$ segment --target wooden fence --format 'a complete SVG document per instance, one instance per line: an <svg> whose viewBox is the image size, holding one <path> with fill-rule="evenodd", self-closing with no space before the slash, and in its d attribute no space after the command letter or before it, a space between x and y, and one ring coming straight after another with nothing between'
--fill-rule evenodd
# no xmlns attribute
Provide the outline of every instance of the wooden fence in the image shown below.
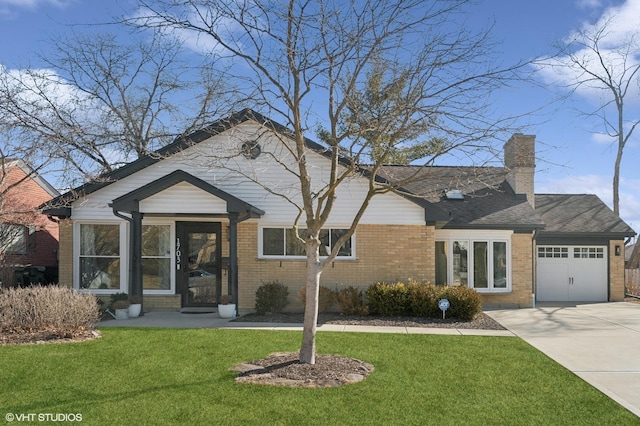
<svg viewBox="0 0 640 426"><path fill-rule="evenodd" d="M625 269L625 285L627 293L638 296L640 296L640 269Z"/></svg>

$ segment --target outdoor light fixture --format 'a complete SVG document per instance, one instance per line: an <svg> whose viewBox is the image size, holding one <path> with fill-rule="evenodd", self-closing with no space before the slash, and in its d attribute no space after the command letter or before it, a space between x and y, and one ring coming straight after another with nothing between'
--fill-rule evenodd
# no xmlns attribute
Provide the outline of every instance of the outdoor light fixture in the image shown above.
<svg viewBox="0 0 640 426"><path fill-rule="evenodd" d="M615 256L620 256L621 254L621 247L620 245L616 245L615 248Z"/></svg>

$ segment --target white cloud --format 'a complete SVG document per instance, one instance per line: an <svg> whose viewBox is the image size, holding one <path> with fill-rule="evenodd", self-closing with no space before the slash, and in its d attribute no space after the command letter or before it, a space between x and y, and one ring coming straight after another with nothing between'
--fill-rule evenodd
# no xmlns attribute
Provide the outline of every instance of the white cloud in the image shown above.
<svg viewBox="0 0 640 426"><path fill-rule="evenodd" d="M180 41L187 48L197 53L203 53L207 54L218 53L225 53L225 51L213 37L204 32L173 28L144 8L140 8L128 18L142 22L152 27L158 28L164 36L173 38ZM190 11L185 19L203 28L206 28L212 18L209 11L203 11L200 16L193 11ZM225 32L231 33L236 24L228 20L216 18L216 28L225 28ZM203 22L201 16L209 22Z"/></svg>
<svg viewBox="0 0 640 426"><path fill-rule="evenodd" d="M584 22L580 29L568 34L564 42L569 43L575 40L584 40L581 34L594 34L599 29L606 27L606 31L599 35L599 49L600 55L607 64L608 70L617 78L627 69L640 63L640 56L634 51L625 58L620 54L635 36L636 47L640 39L640 0L627 0L623 4L603 10L599 18L594 22ZM547 83L565 87L576 87L576 93L595 105L603 105L603 99L610 99L611 95L603 91L603 86L593 82L576 86L576 81L585 80L584 73L573 63L568 56L562 56L543 61L537 67L543 80ZM591 49L583 49L573 52L574 57L579 59L585 66L599 74L603 73L599 59ZM625 100L629 102L640 95L637 85L633 84L630 89L637 93L629 93Z"/></svg>
<svg viewBox="0 0 640 426"><path fill-rule="evenodd" d="M15 18L23 10L34 11L46 6L52 6L58 8L64 8L77 1L75 0L0 0L0 18L7 19Z"/></svg>

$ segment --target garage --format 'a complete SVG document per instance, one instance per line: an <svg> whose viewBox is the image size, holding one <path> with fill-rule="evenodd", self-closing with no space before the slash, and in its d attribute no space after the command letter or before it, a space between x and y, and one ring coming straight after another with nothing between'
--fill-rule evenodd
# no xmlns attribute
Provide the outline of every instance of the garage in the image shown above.
<svg viewBox="0 0 640 426"><path fill-rule="evenodd" d="M553 246L537 246L537 280L536 301L565 302L603 302L608 301L607 246Z"/></svg>

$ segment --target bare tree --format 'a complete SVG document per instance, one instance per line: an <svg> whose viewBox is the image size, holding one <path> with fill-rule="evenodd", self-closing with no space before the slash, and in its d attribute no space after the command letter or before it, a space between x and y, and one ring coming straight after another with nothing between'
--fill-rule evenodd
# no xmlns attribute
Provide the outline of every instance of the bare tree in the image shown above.
<svg viewBox="0 0 640 426"><path fill-rule="evenodd" d="M188 62L180 55L183 49L180 41L148 33L142 34L130 34L126 42L112 34L76 34L73 38L52 40L52 49L41 58L49 67L42 69L0 70L0 120L24 146L39 146L49 158L57 159L56 165L62 176L78 178L85 181L148 153L172 140L177 134L201 127L220 113L220 106L226 106L232 93L205 59L197 66Z"/></svg>
<svg viewBox="0 0 640 426"><path fill-rule="evenodd" d="M486 142L505 128L506 122L492 117L489 103L491 91L515 76L516 67L499 69L491 64L491 42L487 31L471 32L465 28L462 12L465 1L365 0L356 2L312 1L167 1L143 2L136 23L142 27L169 28L212 40L216 53L243 67L243 89L254 106L283 122L290 131L282 140L282 152L272 154L273 160L284 170L294 176L297 183L295 194L257 179L257 174L245 173L244 177L291 203L299 214L293 226L305 246L307 278L303 340L300 353L300 362L315 364L315 342L320 277L324 268L332 262L345 242L350 238L374 196L399 190L407 180L392 183L380 179L378 173L385 162L399 159L403 162L418 160L426 166L445 153L470 156L491 146ZM333 245L327 256L320 256L321 232L335 205L337 188L357 177L368 180L364 197L359 203L349 228ZM306 136L315 133L326 145L325 155L329 158L331 167L322 178L314 180ZM234 162L219 162L230 167Z"/></svg>
<svg viewBox="0 0 640 426"><path fill-rule="evenodd" d="M602 131L615 140L617 151L613 171L613 211L619 216L619 194L620 172L624 149L640 121L640 118L630 118L626 115L630 110L626 102L638 95L640 87L640 63L637 59L637 53L640 48L637 32L629 33L621 33L614 25L613 17L593 25L588 25L575 32L560 48L560 54L553 58L541 61L541 65L550 67L565 75L564 79L569 81L568 87L574 92L596 94L602 101L593 111L583 111L587 116L599 118L602 122Z"/></svg>

